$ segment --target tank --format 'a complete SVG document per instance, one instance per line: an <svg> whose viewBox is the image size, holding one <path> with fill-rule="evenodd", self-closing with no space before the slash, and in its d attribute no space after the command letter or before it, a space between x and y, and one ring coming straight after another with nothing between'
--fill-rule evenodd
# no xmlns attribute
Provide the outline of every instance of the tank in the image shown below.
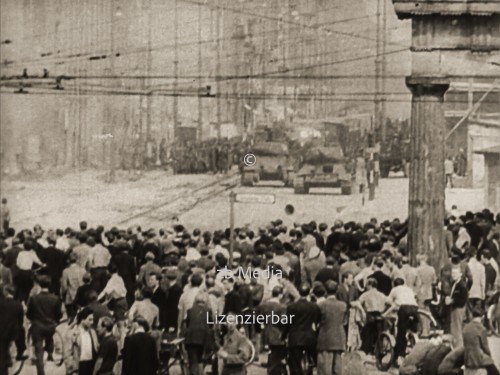
<svg viewBox="0 0 500 375"><path fill-rule="evenodd" d="M280 181L284 182L285 186L292 186L293 182L293 168L288 147L284 142L262 142L254 145L250 152L256 156L256 163L252 166L244 166L242 173L242 185L247 186L252 186L260 181Z"/></svg>
<svg viewBox="0 0 500 375"><path fill-rule="evenodd" d="M352 194L352 175L346 169L346 161L343 154L342 148L338 145L332 145L328 146L316 146L308 148L304 154L301 167L295 176L293 181L294 193L299 194L308 194L310 188L321 187L340 188L343 195L348 195Z"/></svg>

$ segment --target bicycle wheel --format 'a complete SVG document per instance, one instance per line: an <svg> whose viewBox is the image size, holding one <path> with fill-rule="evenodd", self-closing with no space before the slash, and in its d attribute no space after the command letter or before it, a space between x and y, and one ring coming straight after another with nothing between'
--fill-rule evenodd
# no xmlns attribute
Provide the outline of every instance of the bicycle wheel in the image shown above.
<svg viewBox="0 0 500 375"><path fill-rule="evenodd" d="M392 341L390 335L386 333L381 333L377 341L375 350L376 364L377 369L381 371L387 371L391 366L393 362L394 358L394 349Z"/></svg>

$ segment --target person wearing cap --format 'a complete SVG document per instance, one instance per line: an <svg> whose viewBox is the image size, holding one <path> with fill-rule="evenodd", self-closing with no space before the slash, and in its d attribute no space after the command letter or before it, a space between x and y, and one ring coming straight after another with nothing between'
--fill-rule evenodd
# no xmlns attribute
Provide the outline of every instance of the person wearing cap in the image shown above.
<svg viewBox="0 0 500 375"><path fill-rule="evenodd" d="M161 274L161 269L159 265L154 262L156 256L151 252L147 252L145 256L146 263L141 266L139 272L137 279L137 283L144 286L147 286L149 279L150 275L154 273L157 274Z"/></svg>
<svg viewBox="0 0 500 375"><path fill-rule="evenodd" d="M318 375L342 375L342 354L346 349L346 334L345 327L347 324L347 307L344 302L337 300L336 295L338 287L338 283L332 280L328 280L325 285L327 297L324 301L318 303L321 313L321 320L319 324L319 332L317 340L318 360Z"/></svg>
<svg viewBox="0 0 500 375"><path fill-rule="evenodd" d="M465 369L486 369L488 375L500 375L500 373L495 364L492 358L487 335L487 331L482 322L484 315L484 309L479 302L472 307L472 321L465 325L463 332L464 352Z"/></svg>
<svg viewBox="0 0 500 375"><path fill-rule="evenodd" d="M71 252L69 255L69 266L63 271L61 279L61 297L64 302L69 321L72 321L76 315L77 309L75 301L76 295L79 287L83 285L83 277L86 273L85 269L77 263L78 256Z"/></svg>
<svg viewBox="0 0 500 375"><path fill-rule="evenodd" d="M268 324L255 326L257 333L262 333L264 345L268 347L269 349L267 372L268 375L282 375L286 370L284 364L287 352L286 349L286 342L282 338L282 332L284 327L280 324L273 324L270 321ZM283 288L280 286L275 286L272 291L272 297L266 301L263 302L256 308L255 315L269 316L273 313L277 315L282 316L286 314L286 306L280 301L283 295Z"/></svg>
<svg viewBox="0 0 500 375"><path fill-rule="evenodd" d="M286 314L289 318L288 323L284 328L282 334L282 338L287 338L288 356L288 361L289 371L291 375L297 375L302 374L302 360L304 351L313 358L315 363L317 360L317 327L321 319L321 311L317 304L308 300L310 292L310 285L304 282L299 289L300 296L299 300L288 305Z"/></svg>
<svg viewBox="0 0 500 375"><path fill-rule="evenodd" d="M44 275L39 277L39 283L41 290L37 295L32 296L29 300L27 308L26 317L31 321L31 332L33 343L35 350L37 375L45 375L44 366L44 341L48 354L49 361L52 357L53 345L53 336L62 316L61 303L58 297L49 292L50 278Z"/></svg>

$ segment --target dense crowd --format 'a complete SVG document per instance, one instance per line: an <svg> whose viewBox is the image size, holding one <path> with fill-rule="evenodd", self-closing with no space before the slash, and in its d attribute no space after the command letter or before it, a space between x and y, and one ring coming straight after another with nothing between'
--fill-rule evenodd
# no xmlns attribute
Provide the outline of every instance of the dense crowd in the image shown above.
<svg viewBox="0 0 500 375"><path fill-rule="evenodd" d="M439 270L430 265L425 254L417 255L418 264L411 264L406 242L407 223L396 220L379 222L376 218L364 223L335 221L331 228L325 223L296 223L289 229L278 219L256 230L246 227L235 229L233 254L229 254L231 234L229 229L211 232L187 228L180 224L164 229L90 227L82 221L77 229L45 229L38 225L31 229L16 230L9 226L6 205L3 209L3 229L0 244L0 280L3 296L0 300L0 375L7 374L7 365L26 356L26 320L30 327L38 375L44 375L44 351L51 360L51 339L62 317L67 317L69 327L66 334L65 363L68 374L112 374L116 362L122 357L122 375L155 374L161 365L159 355L163 338L182 336L187 354L190 374L202 374L208 353L214 353L223 363L222 374L244 374L254 346L257 361L264 349L269 352L266 366L268 374L284 374L287 366L290 374L302 374L302 359L305 354L314 360L319 375L341 374L343 352L359 350L372 355L380 329L380 317L393 315L398 318L393 366L400 367L400 374L460 374L463 368L485 368L489 375L498 374L487 341L488 326L484 321L485 310L491 305L498 304L500 236L500 214L496 216L488 210L460 215L455 206L448 215L444 227L448 260ZM420 308L431 311L447 335L416 343L407 356L407 331L412 329ZM17 359L8 356L13 342L17 351ZM279 315L279 320L254 318ZM218 371L217 361L211 361L213 373Z"/></svg>
<svg viewBox="0 0 500 375"><path fill-rule="evenodd" d="M249 142L245 142L238 138L226 139L228 138L217 139L213 138L206 140L179 141L174 145L169 146L166 139L164 138L157 144L154 139L149 139L146 143L137 140L128 147L123 147L120 153L120 167L125 170L131 170L140 171L148 169L162 168L163 169L171 168L175 174L223 173L226 173L234 165L240 164L246 149L250 148Z"/></svg>

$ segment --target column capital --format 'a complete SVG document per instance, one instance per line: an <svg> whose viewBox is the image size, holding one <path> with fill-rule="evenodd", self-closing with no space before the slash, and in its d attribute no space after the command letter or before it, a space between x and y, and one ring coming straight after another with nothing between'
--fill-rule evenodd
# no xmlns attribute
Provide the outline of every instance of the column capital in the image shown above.
<svg viewBox="0 0 500 375"><path fill-rule="evenodd" d="M430 96L443 97L445 93L448 89L450 84L450 80L446 77L440 77L410 76L406 76L406 84L414 96Z"/></svg>

